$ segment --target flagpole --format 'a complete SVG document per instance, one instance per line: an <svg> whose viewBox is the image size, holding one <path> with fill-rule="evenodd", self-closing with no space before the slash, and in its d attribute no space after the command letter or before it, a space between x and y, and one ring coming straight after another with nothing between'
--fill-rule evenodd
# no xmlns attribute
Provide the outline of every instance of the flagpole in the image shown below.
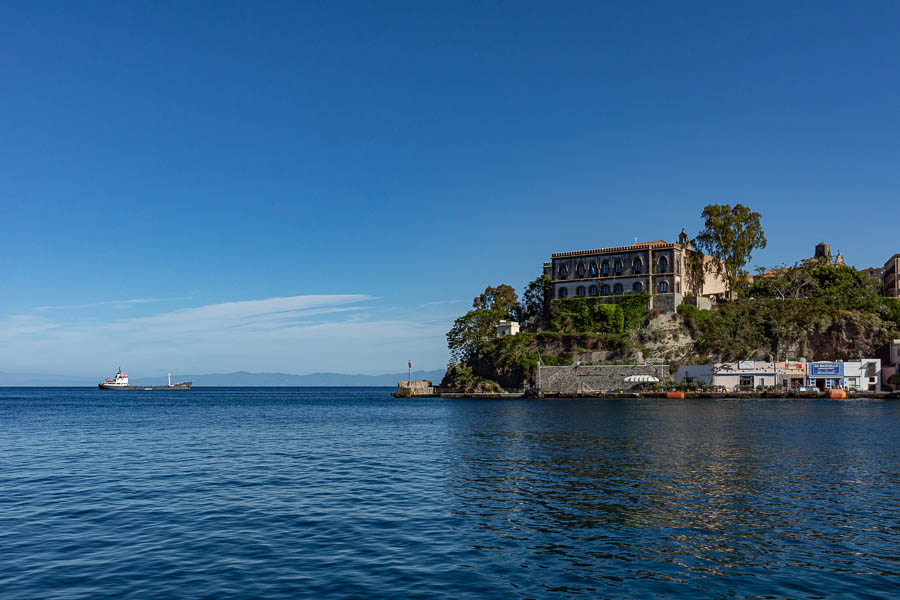
<svg viewBox="0 0 900 600"><path fill-rule="evenodd" d="M411 361L408 361L408 387L411 382Z"/></svg>

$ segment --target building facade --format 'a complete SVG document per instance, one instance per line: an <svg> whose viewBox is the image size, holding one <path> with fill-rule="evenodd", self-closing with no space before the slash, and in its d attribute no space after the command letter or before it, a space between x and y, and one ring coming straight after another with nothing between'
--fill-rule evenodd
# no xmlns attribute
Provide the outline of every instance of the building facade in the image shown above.
<svg viewBox="0 0 900 600"><path fill-rule="evenodd" d="M776 385L776 364L772 362L747 360L735 362L716 364L713 369L713 385L723 387L730 390L742 388L772 387Z"/></svg>
<svg viewBox="0 0 900 600"><path fill-rule="evenodd" d="M888 363L882 367L882 379L883 385L889 385L888 381L892 375L900 372L900 339L895 339L890 342L888 349ZM894 389L898 389L898 386L890 386Z"/></svg>
<svg viewBox="0 0 900 600"><path fill-rule="evenodd" d="M900 297L900 269L900 254L895 254L886 262L882 269L881 280L881 295L896 298Z"/></svg>
<svg viewBox="0 0 900 600"><path fill-rule="evenodd" d="M881 391L882 369L881 358L862 358L857 361L775 362L746 360L709 365L683 365L673 374L676 381L690 381L724 387L729 390L750 388L782 386L789 389L807 387L822 390L834 388L864 391ZM900 361L900 339L896 351Z"/></svg>
<svg viewBox="0 0 900 600"><path fill-rule="evenodd" d="M519 333L520 329L520 325L517 321L505 320L500 320L497 327L497 337L500 338L509 336L513 336Z"/></svg>
<svg viewBox="0 0 900 600"><path fill-rule="evenodd" d="M674 311L686 295L722 295L726 291L724 281L707 270L699 282L690 281L687 271L689 254L693 252L687 234L682 230L678 242L670 243L662 240L629 245L578 251L560 252L552 254L550 263L544 263L544 272L551 277L554 298L581 297L607 297L639 292L645 292L651 294L651 307ZM708 264L710 257L704 257ZM688 289L692 286L699 289Z"/></svg>

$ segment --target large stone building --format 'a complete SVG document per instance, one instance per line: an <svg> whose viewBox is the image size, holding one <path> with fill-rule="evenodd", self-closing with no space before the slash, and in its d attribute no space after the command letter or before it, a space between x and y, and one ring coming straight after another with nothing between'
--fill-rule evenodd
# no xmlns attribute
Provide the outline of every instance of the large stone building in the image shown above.
<svg viewBox="0 0 900 600"><path fill-rule="evenodd" d="M677 242L654 241L629 245L588 250L552 253L550 263L544 263L544 272L552 277L553 298L580 297L607 297L636 292L647 292L651 294L651 307L674 311L687 295L702 297L721 296L726 293L726 287L722 279L707 269L696 282L688 275L688 256L694 251L686 234L683 229ZM703 254L707 268L713 257Z"/></svg>

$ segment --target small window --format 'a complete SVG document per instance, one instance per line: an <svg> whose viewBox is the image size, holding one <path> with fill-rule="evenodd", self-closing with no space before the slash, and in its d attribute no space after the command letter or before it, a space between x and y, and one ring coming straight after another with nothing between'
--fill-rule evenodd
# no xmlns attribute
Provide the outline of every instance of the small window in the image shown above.
<svg viewBox="0 0 900 600"><path fill-rule="evenodd" d="M636 258L633 263L633 272L636 274L640 274L642 271L642 261L640 258Z"/></svg>
<svg viewBox="0 0 900 600"><path fill-rule="evenodd" d="M659 284L659 292L662 293L667 293L669 289L669 287L668 282L662 280Z"/></svg>
<svg viewBox="0 0 900 600"><path fill-rule="evenodd" d="M616 283L614 286L613 291L615 295L619 295L623 294L624 290L623 285L620 283Z"/></svg>
<svg viewBox="0 0 900 600"><path fill-rule="evenodd" d="M565 298L568 296L568 292L567 288L563 287L561 287L558 292L559 298Z"/></svg>
<svg viewBox="0 0 900 600"><path fill-rule="evenodd" d="M740 386L744 386L751 387L753 386L753 376L740 376Z"/></svg>
<svg viewBox="0 0 900 600"><path fill-rule="evenodd" d="M640 292L643 290L643 286L641 282L635 282L632 287L633 292Z"/></svg>
<svg viewBox="0 0 900 600"><path fill-rule="evenodd" d="M665 273L668 269L668 261L666 257L661 257L659 261L659 272L661 273Z"/></svg>
<svg viewBox="0 0 900 600"><path fill-rule="evenodd" d="M560 265L558 271L560 279L561 278L566 278L568 273L568 270L566 265Z"/></svg>
<svg viewBox="0 0 900 600"><path fill-rule="evenodd" d="M616 275L620 275L622 272L622 265L621 261L616 260L614 265L615 273Z"/></svg>
<svg viewBox="0 0 900 600"><path fill-rule="evenodd" d="M601 292L603 296L609 296L610 294L610 287L608 284L604 284L601 288Z"/></svg>
<svg viewBox="0 0 900 600"><path fill-rule="evenodd" d="M609 263L607 261L603 261L602 264L601 268L601 272L603 276L608 276L610 271Z"/></svg>
<svg viewBox="0 0 900 600"><path fill-rule="evenodd" d="M681 271L681 265L680 260L676 259L675 264L675 271L676 273L680 273Z"/></svg>
<svg viewBox="0 0 900 600"><path fill-rule="evenodd" d="M681 293L681 284L680 282L676 282L676 293Z"/></svg>
<svg viewBox="0 0 900 600"><path fill-rule="evenodd" d="M583 286L578 286L576 289L576 296L579 297L584 297L585 295L585 287Z"/></svg>
<svg viewBox="0 0 900 600"><path fill-rule="evenodd" d="M589 296L594 297L598 296L598 286L592 284L589 288Z"/></svg>
<svg viewBox="0 0 900 600"><path fill-rule="evenodd" d="M589 269L591 278L592 277L597 277L598 275L598 270L596 262L591 261Z"/></svg>
<svg viewBox="0 0 900 600"><path fill-rule="evenodd" d="M577 277L581 278L584 277L585 273L585 266L583 263L579 263L576 268Z"/></svg>

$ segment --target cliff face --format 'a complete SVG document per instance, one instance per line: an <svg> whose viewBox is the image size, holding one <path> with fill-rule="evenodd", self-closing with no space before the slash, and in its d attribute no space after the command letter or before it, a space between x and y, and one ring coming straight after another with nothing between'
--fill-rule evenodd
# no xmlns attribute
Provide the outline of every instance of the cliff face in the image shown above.
<svg viewBox="0 0 900 600"><path fill-rule="evenodd" d="M690 308L679 309L679 314L684 328L692 340L690 351L686 353L684 362L714 362L747 359L768 360L805 358L809 360L846 360L859 358L861 351L864 356L876 357L900 328L900 324L889 318L883 318L877 310L843 309L809 301L755 300L741 300L712 311L700 311Z"/></svg>
<svg viewBox="0 0 900 600"><path fill-rule="evenodd" d="M852 313L839 316L826 328L794 341L785 347L795 355L805 357L809 360L857 360L861 354L866 357L877 357L893 337L895 333L889 325L879 321L873 321Z"/></svg>

